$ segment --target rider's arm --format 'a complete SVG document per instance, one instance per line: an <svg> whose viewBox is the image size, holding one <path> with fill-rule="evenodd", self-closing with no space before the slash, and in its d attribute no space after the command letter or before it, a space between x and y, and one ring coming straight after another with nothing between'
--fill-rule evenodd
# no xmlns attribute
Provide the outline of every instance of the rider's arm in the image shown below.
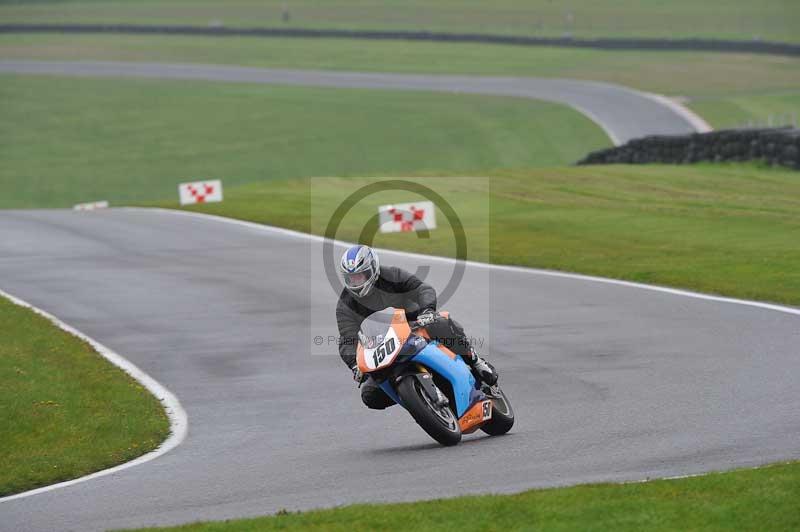
<svg viewBox="0 0 800 532"><path fill-rule="evenodd" d="M361 316L348 306L344 296L340 298L336 308L336 316L339 333L339 343L338 347L340 356L346 365L351 369L356 366L356 352L358 339L358 335L363 319Z"/></svg>
<svg viewBox="0 0 800 532"><path fill-rule="evenodd" d="M403 270L398 269L399 279L398 279L402 292L413 298L417 307L410 318L414 320L414 316L425 310L437 310L437 298L435 289L412 274Z"/></svg>

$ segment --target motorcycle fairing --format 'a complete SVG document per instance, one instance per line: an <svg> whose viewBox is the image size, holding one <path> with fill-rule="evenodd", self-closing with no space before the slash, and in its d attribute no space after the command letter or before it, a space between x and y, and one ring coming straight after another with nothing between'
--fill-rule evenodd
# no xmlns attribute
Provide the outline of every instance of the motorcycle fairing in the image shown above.
<svg viewBox="0 0 800 532"><path fill-rule="evenodd" d="M462 434L468 434L473 432L488 421L491 420L493 406L492 401L485 398L472 405L464 415L459 418L459 423Z"/></svg>
<svg viewBox="0 0 800 532"><path fill-rule="evenodd" d="M444 350L439 348L438 342L432 341L411 360L428 368L432 371L447 379L451 384L456 404L456 417L460 418L472 406L475 396L472 392L476 392L475 379L467 365L463 361L460 356L454 355L452 359Z"/></svg>

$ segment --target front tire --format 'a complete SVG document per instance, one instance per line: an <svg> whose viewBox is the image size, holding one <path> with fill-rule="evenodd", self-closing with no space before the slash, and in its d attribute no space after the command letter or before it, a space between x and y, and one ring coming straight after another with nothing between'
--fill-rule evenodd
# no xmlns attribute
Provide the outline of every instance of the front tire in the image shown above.
<svg viewBox="0 0 800 532"><path fill-rule="evenodd" d="M442 445L451 446L458 444L462 436L458 420L450 407L446 405L437 408L427 396L415 376L409 375L402 379L397 388L397 392L404 405L418 424L422 427L425 432Z"/></svg>
<svg viewBox="0 0 800 532"><path fill-rule="evenodd" d="M514 413L508 398L498 385L491 386L483 385L482 390L493 402L492 415L492 419L480 428L486 433L493 436L505 434L514 426Z"/></svg>

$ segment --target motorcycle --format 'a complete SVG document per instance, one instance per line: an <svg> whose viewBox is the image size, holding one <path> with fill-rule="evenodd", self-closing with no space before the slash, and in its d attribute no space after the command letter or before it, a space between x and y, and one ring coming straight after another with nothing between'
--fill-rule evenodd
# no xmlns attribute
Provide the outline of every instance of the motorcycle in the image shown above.
<svg viewBox="0 0 800 532"><path fill-rule="evenodd" d="M498 385L490 386L477 380L461 357L431 337L426 330L415 321L407 322L404 310L396 309L392 316L390 325L384 334L369 337L363 331L359 333L359 343L357 347L357 364L361 372L372 377L386 394L406 409L425 432L442 445L451 446L459 443L463 434L468 434L480 429L490 435L506 434L514 425L514 413L507 397Z"/></svg>

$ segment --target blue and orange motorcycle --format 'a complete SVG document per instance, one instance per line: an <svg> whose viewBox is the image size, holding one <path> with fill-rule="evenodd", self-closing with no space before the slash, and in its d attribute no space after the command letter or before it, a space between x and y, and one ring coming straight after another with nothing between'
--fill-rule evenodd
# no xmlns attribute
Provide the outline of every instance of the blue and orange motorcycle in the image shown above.
<svg viewBox="0 0 800 532"><path fill-rule="evenodd" d="M506 434L514 425L514 413L507 397L498 385L489 386L476 380L469 368L462 358L440 343L431 339L426 330L415 322L407 322L404 310L394 310L390 325L385 333L370 337L362 332L357 350L357 366L363 374L372 376L386 394L406 409L420 426L436 441L447 446L459 444L462 436L480 429L491 435Z"/></svg>

